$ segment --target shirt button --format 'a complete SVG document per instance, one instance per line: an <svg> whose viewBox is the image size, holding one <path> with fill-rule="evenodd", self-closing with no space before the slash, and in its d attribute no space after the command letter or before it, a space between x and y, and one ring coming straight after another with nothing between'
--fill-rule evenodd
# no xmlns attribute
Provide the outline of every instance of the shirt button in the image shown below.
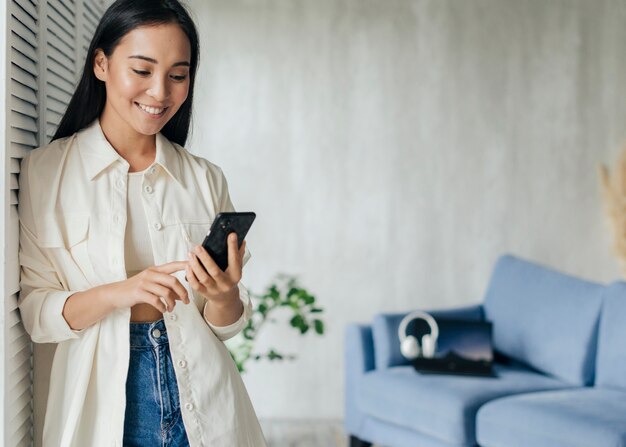
<svg viewBox="0 0 626 447"><path fill-rule="evenodd" d="M118 187L123 189L125 186L125 181L120 179L117 183Z"/></svg>
<svg viewBox="0 0 626 447"><path fill-rule="evenodd" d="M153 226L157 231L161 230L162 226L159 222L157 222L153 224Z"/></svg>
<svg viewBox="0 0 626 447"><path fill-rule="evenodd" d="M194 405L191 403L187 403L186 402L185 407L188 411L192 411L194 409Z"/></svg>
<svg viewBox="0 0 626 447"><path fill-rule="evenodd" d="M120 265L120 263L119 259L115 258L114 260L113 258L113 265L116 266Z"/></svg>
<svg viewBox="0 0 626 447"><path fill-rule="evenodd" d="M146 193L151 194L153 191L152 187L148 185L146 185L144 189Z"/></svg>
<svg viewBox="0 0 626 447"><path fill-rule="evenodd" d="M121 215L115 214L114 217L114 221L115 223L119 223L121 219L120 216Z"/></svg>
<svg viewBox="0 0 626 447"><path fill-rule="evenodd" d="M155 328L152 332L153 337L155 338L159 338L161 335L161 331L157 328Z"/></svg>
<svg viewBox="0 0 626 447"><path fill-rule="evenodd" d="M154 174L156 172L156 168L154 166L150 168L148 172L150 174Z"/></svg>
<svg viewBox="0 0 626 447"><path fill-rule="evenodd" d="M184 360L180 360L179 359L178 364L181 368L185 368L187 366L187 362Z"/></svg>
<svg viewBox="0 0 626 447"><path fill-rule="evenodd" d="M176 321L177 320L177 316L175 314L171 314L170 317L170 318L172 321Z"/></svg>

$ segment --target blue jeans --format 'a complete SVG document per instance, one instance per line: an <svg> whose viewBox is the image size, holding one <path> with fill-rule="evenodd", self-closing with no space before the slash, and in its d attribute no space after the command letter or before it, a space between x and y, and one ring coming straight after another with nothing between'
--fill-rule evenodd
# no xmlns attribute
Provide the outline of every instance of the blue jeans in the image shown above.
<svg viewBox="0 0 626 447"><path fill-rule="evenodd" d="M126 404L123 446L128 447L184 447L189 445L181 414L178 388L169 348L168 337L163 319L154 322L140 323L130 322L130 358L128 376L126 384Z"/></svg>

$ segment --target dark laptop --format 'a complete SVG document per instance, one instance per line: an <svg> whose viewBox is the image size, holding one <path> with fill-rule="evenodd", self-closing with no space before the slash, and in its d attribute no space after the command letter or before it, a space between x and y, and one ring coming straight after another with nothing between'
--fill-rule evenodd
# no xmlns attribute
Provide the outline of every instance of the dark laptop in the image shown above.
<svg viewBox="0 0 626 447"><path fill-rule="evenodd" d="M420 357L412 361L413 366L418 372L428 374L443 374L464 375L486 377L496 377L493 367L492 323L481 321L442 319L436 319L439 329L436 352L434 358L426 358ZM422 334L418 333L414 334L420 339Z"/></svg>

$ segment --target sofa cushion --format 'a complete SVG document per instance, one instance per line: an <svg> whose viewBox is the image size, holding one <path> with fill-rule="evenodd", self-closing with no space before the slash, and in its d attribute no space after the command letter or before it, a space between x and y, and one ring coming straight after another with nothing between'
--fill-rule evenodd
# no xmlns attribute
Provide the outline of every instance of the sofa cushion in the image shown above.
<svg viewBox="0 0 626 447"><path fill-rule="evenodd" d="M486 404L477 413L477 436L479 444L483 447L584 447L595 446L626 447L626 392L594 388L580 388L578 389L533 393L499 399Z"/></svg>
<svg viewBox="0 0 626 447"><path fill-rule="evenodd" d="M484 304L485 318L493 323L494 346L496 350L546 373L551 374L574 385L590 385L593 380L597 335L597 327L604 286L583 280L510 256L502 256L497 263L489 285Z"/></svg>
<svg viewBox="0 0 626 447"><path fill-rule="evenodd" d="M626 282L616 282L606 289L600 322L597 363L596 364L596 386L616 388L626 390Z"/></svg>
<svg viewBox="0 0 626 447"><path fill-rule="evenodd" d="M404 313L384 314L379 314L374 317L372 328L375 352L375 363L377 369L383 369L392 366L407 365L411 362L402 356L400 349L400 343L398 335L398 328L401 321L409 312ZM474 305L466 307L435 311L428 311L435 319L440 318L470 320L482 320L483 316L482 305Z"/></svg>
<svg viewBox="0 0 626 447"><path fill-rule="evenodd" d="M357 405L363 413L384 421L419 432L452 444L462 444L475 445L475 415L480 406L493 399L513 394L539 390L560 389L567 386L563 382L534 372L523 367L496 365L497 378L485 378L457 376L419 374L410 366L401 366L368 372L361 379Z"/></svg>

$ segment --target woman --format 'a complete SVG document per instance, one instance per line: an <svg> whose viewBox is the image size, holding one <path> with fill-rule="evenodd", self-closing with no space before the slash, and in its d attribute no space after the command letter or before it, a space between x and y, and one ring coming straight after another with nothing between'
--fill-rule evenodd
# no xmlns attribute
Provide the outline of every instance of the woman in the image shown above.
<svg viewBox="0 0 626 447"><path fill-rule="evenodd" d="M118 0L105 13L92 38L82 77L51 144L33 151L23 159L20 180L20 252L21 274L20 310L26 330L35 342L58 342L53 364L43 438L44 446L193 446L258 447L266 444L243 383L222 341L240 332L252 312L249 297L239 282L248 254L243 243L239 250L233 233L229 239L229 268L222 272L199 244L218 211L233 211L225 178L219 167L186 151L183 147L188 133L199 48L196 29L186 10L175 0Z"/></svg>

